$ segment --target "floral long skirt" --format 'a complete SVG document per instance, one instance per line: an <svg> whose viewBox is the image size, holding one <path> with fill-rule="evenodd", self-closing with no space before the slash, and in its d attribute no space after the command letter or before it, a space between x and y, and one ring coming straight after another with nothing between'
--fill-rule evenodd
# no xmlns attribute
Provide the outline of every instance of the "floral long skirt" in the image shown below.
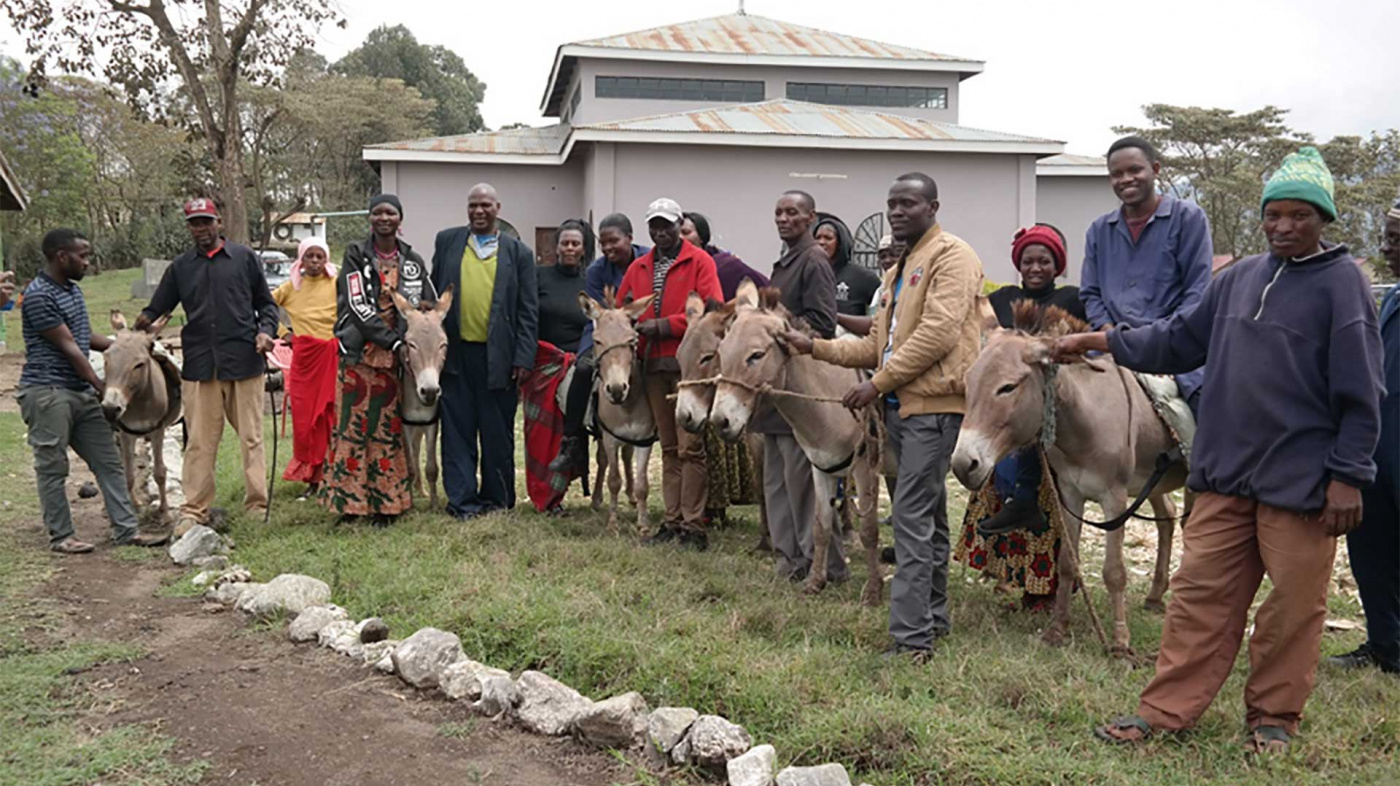
<svg viewBox="0 0 1400 786"><path fill-rule="evenodd" d="M409 473L401 416L400 383L395 369L358 364L341 367L334 429L330 443L326 467L326 481L320 490L320 500L324 506L344 515L395 515L408 509L411 504Z"/></svg>
<svg viewBox="0 0 1400 786"><path fill-rule="evenodd" d="M713 426L706 424L703 431L708 475L708 495L706 505L707 513L714 517L721 516L729 505L757 504L761 490L757 488L752 458L745 441L728 442L721 438Z"/></svg>
<svg viewBox="0 0 1400 786"><path fill-rule="evenodd" d="M1023 605L1036 608L1045 597L1055 595L1058 584L1056 565L1063 529L1063 521L1055 490L1052 473L1041 450L1037 457L1042 463L1042 478L1038 496L1047 524L1041 532L1018 530L986 538L977 533L975 524L999 512L1002 504L991 480L969 499L961 538L955 546L954 558L1004 584L1019 586L1024 590Z"/></svg>

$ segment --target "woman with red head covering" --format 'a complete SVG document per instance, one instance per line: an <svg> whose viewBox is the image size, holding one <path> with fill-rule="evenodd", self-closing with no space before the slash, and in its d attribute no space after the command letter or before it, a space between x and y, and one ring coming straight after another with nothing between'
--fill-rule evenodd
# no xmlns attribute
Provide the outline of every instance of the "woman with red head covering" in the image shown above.
<svg viewBox="0 0 1400 786"><path fill-rule="evenodd" d="M1056 589L1055 561L1062 529L1053 484L1047 482L1038 448L1034 445L1007 457L997 465L993 481L970 501L956 555L969 566L994 575L1000 583L1019 585L1024 590L1023 603L1027 608L1050 608ZM1021 277L1020 285L1004 286L988 297L1000 325L1010 329L1014 304L1025 299L1042 308L1059 307L1080 320L1088 320L1076 286L1057 287L1054 280L1066 272L1065 240L1056 228L1045 223L1017 231L1012 243L1012 260Z"/></svg>

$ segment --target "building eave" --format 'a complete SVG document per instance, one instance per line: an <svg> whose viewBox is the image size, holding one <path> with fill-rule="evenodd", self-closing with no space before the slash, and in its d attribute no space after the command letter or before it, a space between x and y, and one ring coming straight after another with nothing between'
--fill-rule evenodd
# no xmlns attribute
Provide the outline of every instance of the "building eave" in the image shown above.
<svg viewBox="0 0 1400 786"><path fill-rule="evenodd" d="M475 163L533 165L561 165L567 160L570 144L560 154L506 154L482 152L466 152L386 149L380 148L363 148L362 160L376 162L460 163L465 164Z"/></svg>
<svg viewBox="0 0 1400 786"><path fill-rule="evenodd" d="M560 78L570 76L576 65L571 60L585 58L680 63L694 63L802 68L838 68L953 73L958 73L960 81L982 72L985 67L985 62L972 60L930 59L926 60L810 55L787 55L656 51L567 44L558 48L540 107L546 117L557 117L567 84L559 84Z"/></svg>
<svg viewBox="0 0 1400 786"><path fill-rule="evenodd" d="M1044 165L1038 163L1036 173L1038 177L1074 176L1079 177L1092 177L1101 178L1107 176L1107 171L1103 167L1089 166Z"/></svg>

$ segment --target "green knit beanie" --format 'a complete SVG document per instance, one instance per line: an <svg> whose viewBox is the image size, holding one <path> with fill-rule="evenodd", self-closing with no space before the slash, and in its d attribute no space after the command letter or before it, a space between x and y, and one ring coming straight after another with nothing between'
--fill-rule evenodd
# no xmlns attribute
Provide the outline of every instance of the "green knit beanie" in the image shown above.
<svg viewBox="0 0 1400 786"><path fill-rule="evenodd" d="M1261 202L1261 211L1270 201L1285 200L1298 200L1312 204L1329 220L1336 220L1337 214L1334 199L1334 179L1321 155L1315 147L1307 146L1286 157L1282 164L1265 185Z"/></svg>

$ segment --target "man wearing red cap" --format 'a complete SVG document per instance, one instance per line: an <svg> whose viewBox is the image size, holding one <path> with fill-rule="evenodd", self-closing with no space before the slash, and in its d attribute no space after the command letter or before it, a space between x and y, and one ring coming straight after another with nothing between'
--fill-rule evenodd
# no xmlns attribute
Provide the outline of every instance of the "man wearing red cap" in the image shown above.
<svg viewBox="0 0 1400 786"><path fill-rule="evenodd" d="M271 295L260 260L250 248L224 240L218 209L211 199L199 198L187 202L183 209L195 247L173 260L135 326L143 330L178 306L183 306L187 320L182 332L182 398L188 438L182 475L186 500L173 534L176 538L196 524L207 524L215 493L214 470L225 417L232 424L239 437L245 476L245 508L259 514L268 503L267 474L262 443L263 427L262 393L265 364L261 355L271 350L280 312Z"/></svg>

